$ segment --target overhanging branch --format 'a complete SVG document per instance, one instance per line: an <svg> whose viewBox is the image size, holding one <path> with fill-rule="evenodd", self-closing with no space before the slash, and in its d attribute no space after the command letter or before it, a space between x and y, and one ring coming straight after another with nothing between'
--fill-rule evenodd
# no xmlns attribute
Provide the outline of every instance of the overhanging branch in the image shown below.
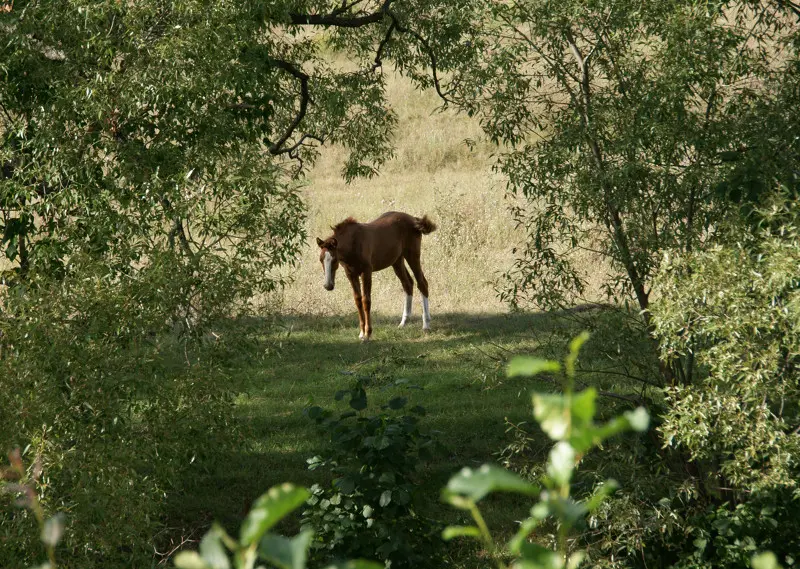
<svg viewBox="0 0 800 569"><path fill-rule="evenodd" d="M383 39L380 43L377 50L372 70L379 68L382 64L382 54L385 47L390 40L393 32L396 28L396 21L393 19Z"/></svg>
<svg viewBox="0 0 800 569"><path fill-rule="evenodd" d="M296 148L296 145L290 148L283 147L306 115L308 103L310 98L308 86L309 76L291 63L283 60L272 60L273 66L288 72L300 81L300 107L297 114L285 132L277 142L269 144L269 152L273 155L279 155L289 153Z"/></svg>
<svg viewBox="0 0 800 569"><path fill-rule="evenodd" d="M427 53L430 60L433 80L436 93L446 103L451 103L453 102L441 89L440 81L438 76L437 67L437 59L427 40L419 33L402 25L395 14L387 8L387 13L398 31L411 35L421 44Z"/></svg>
<svg viewBox="0 0 800 569"><path fill-rule="evenodd" d="M356 28L380 22L385 16L388 10L392 0L385 0L379 11L367 14L346 16L341 15L359 2L354 2L349 5L344 5L328 14L311 14L289 13L290 24L295 25L308 25L328 27Z"/></svg>

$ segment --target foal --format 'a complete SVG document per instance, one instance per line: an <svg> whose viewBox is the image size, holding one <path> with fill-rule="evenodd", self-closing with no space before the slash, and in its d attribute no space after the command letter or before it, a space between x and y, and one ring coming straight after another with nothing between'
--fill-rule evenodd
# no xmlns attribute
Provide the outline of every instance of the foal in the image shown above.
<svg viewBox="0 0 800 569"><path fill-rule="evenodd" d="M317 243L321 250L320 257L324 272L324 288L329 291L334 289L334 281L337 268L341 264L352 287L356 306L359 314L360 332L359 337L365 342L369 340L372 330L370 311L371 298L372 273L391 266L400 280L406 295L400 327L404 326L411 314L413 282L404 264L406 261L413 274L422 297L423 315L423 332L430 329L430 318L428 300L428 283L420 266L421 236L435 231L436 225L426 216L419 218L400 212L387 212L371 222L363 224L350 217L332 227L333 235L324 240L317 238Z"/></svg>

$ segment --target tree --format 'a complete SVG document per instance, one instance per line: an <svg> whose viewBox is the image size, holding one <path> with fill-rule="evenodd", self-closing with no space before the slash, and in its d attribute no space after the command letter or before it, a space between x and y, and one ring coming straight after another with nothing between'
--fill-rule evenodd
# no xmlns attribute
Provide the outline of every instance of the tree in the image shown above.
<svg viewBox="0 0 800 569"><path fill-rule="evenodd" d="M200 309L270 290L281 282L276 269L294 259L302 242L304 206L297 192L297 179L317 156L322 143L340 143L351 151L342 169L344 177L369 176L391 155L390 134L396 120L384 97L383 60L391 57L401 67L436 84L441 68L435 52L460 32L457 25L470 15L440 0L421 2L213 2L101 3L88 1L21 1L8 6L2 25L0 151L0 206L5 256L15 267L6 282L65 276L76 253L84 252L106 268L112 278L144 268L155 257L171 254L187 281L187 305ZM354 65L338 65L326 54L347 47ZM204 287L214 282L227 283L204 294ZM436 41L424 36L436 29Z"/></svg>
<svg viewBox="0 0 800 569"><path fill-rule="evenodd" d="M506 298L518 305L562 306L579 299L586 289L586 270L575 263L575 253L586 251L605 257L612 269L604 284L609 297L634 300L647 330L653 334L650 312L651 280L665 251L691 252L715 241L720 222L737 211L735 200L720 185L733 177L738 159L759 149L789 148L792 137L773 128L779 140L772 140L752 127L767 121L772 124L788 110L771 105L774 87L783 83L797 52L796 7L789 2L627 2L614 0L551 2L543 0L522 0L492 5L492 17L484 20L476 37L481 46L479 63L462 70L454 80L453 104L478 117L491 140L507 145L496 166L508 177L508 191L517 198L511 211L528 236L513 267L507 274ZM693 370L677 367L663 370L666 382L685 381Z"/></svg>
<svg viewBox="0 0 800 569"><path fill-rule="evenodd" d="M4 255L0 344L0 446L25 448L47 466L49 479L38 488L45 509L70 510L64 542L66 566L146 565L153 556L153 536L163 521L166 497L178 495L188 475L187 465L221 452L231 415L229 386L215 364L190 365L194 344L161 334L168 324L201 325L281 285L281 268L295 260L304 242L304 204L299 191L302 174L326 143L341 144L350 151L341 171L346 178L372 175L391 154L390 134L396 120L384 97L383 60L392 60L424 82L436 83L449 64L438 54L471 15L446 1L197 1L100 2L88 0L19 0L0 4L0 220ZM13 542L0 564L26 565L32 552L23 537L31 520L16 510L0 517L0 541ZM214 347L203 345L197 358L214 357ZM111 509L126 514L108 518ZM330 54L348 49L338 60Z"/></svg>

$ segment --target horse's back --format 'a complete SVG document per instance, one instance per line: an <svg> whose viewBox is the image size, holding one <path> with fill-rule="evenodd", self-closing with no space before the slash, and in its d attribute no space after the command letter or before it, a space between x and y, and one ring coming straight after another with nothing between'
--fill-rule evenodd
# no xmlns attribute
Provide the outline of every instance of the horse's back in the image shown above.
<svg viewBox="0 0 800 569"><path fill-rule="evenodd" d="M391 211L384 213L370 223L370 225L383 226L396 225L403 228L409 228L413 229L416 218L408 214L403 212Z"/></svg>
<svg viewBox="0 0 800 569"><path fill-rule="evenodd" d="M371 249L372 261L377 271L392 265L399 259L406 255L412 250L418 250L421 234L416 225L418 221L414 216L401 212L390 211L383 214L366 225L372 238Z"/></svg>

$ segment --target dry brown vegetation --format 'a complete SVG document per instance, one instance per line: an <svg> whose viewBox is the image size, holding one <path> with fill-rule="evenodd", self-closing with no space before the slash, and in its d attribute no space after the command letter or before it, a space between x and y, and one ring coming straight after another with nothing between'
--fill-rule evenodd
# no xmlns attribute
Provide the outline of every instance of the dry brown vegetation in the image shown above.
<svg viewBox="0 0 800 569"><path fill-rule="evenodd" d="M478 123L463 115L438 111L439 101L433 92L418 92L406 79L392 75L388 87L389 100L400 120L395 140L396 154L376 178L346 184L339 173L345 154L338 148L326 148L316 166L309 174L304 192L309 204L308 237L307 248L292 275L295 280L282 294L285 312L317 314L348 314L354 311L349 284L338 274L336 288L331 294L323 289L315 237L330 235L330 225L351 215L360 221L370 221L385 211L396 210L416 215L428 214L438 225L438 230L423 240L423 267L430 282L432 314L447 312L500 312L506 309L496 297L493 282L513 260L512 248L518 240L504 197L505 182L491 170L493 147L482 139ZM373 286L373 309L380 314L399 316L402 311L402 289L393 272L389 270L376 274ZM416 291L414 313L418 324L420 313Z"/></svg>

